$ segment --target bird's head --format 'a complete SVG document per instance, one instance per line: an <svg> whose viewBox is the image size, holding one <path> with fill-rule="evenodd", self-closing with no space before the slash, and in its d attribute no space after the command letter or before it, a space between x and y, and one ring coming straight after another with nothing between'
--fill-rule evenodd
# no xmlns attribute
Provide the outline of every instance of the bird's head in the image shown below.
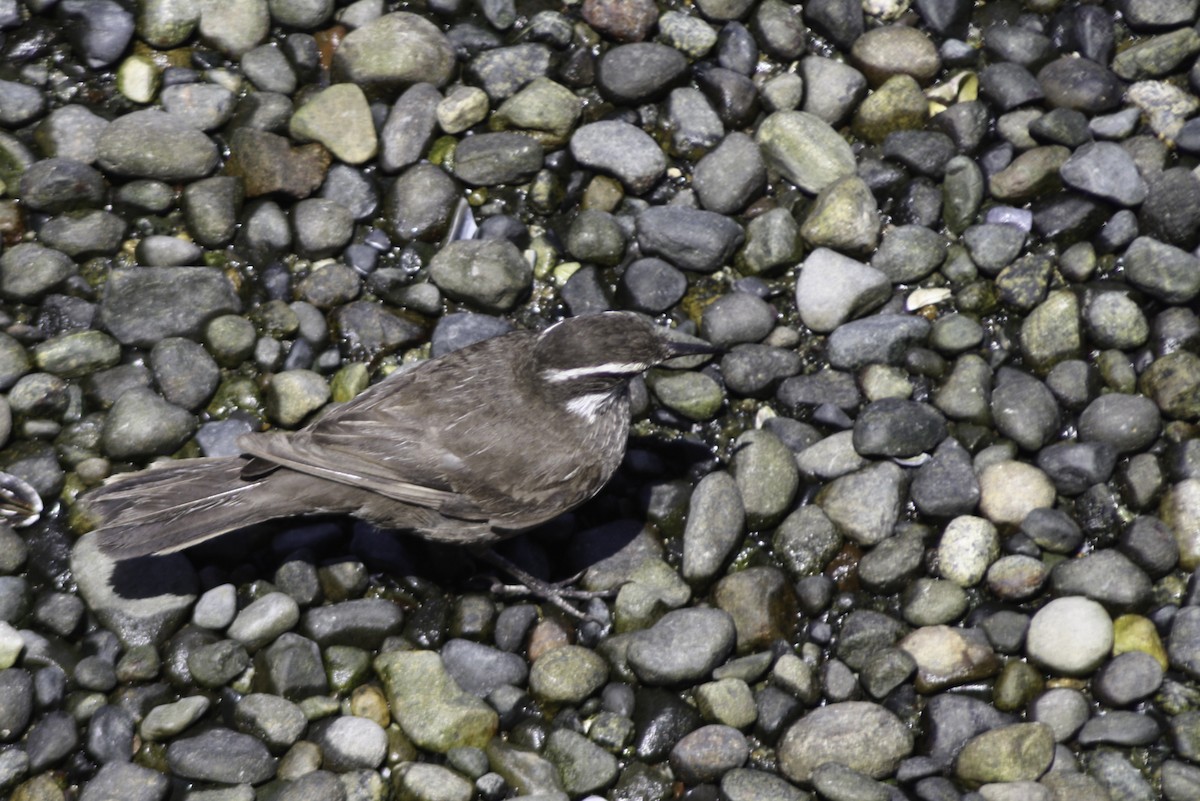
<svg viewBox="0 0 1200 801"><path fill-rule="evenodd" d="M673 341L667 338L664 331L643 317L630 312L607 312L564 319L540 333L534 347L534 364L538 378L569 395L580 395L610 392L647 369L676 356L716 353L718 349L706 343Z"/></svg>

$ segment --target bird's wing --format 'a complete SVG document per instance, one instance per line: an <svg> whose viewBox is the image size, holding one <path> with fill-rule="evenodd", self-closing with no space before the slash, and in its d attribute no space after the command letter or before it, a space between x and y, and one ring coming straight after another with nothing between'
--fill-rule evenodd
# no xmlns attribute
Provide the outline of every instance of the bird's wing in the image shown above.
<svg viewBox="0 0 1200 801"><path fill-rule="evenodd" d="M483 520L489 517L449 486L440 470L431 470L425 459L404 459L397 449L387 447L395 440L379 438L361 442L349 437L348 448L335 441L320 441L304 432L294 434L282 433L252 434L241 437L239 444L245 453L297 471L354 487L368 490L398 501L433 509L445 515L468 520Z"/></svg>
<svg viewBox="0 0 1200 801"><path fill-rule="evenodd" d="M492 340L392 376L371 387L346 404L338 406L308 428L292 433L249 434L238 441L246 453L298 471L368 490L402 502L430 508L448 516L469 520L487 520L499 510L481 508L475 501L482 500L455 481L467 475L462 458L469 455L475 430L483 422L496 423L482 406L495 395L495 387L480 388L479 375L490 372L493 380L505 381L508 376L495 376ZM455 412L442 409L452 404Z"/></svg>

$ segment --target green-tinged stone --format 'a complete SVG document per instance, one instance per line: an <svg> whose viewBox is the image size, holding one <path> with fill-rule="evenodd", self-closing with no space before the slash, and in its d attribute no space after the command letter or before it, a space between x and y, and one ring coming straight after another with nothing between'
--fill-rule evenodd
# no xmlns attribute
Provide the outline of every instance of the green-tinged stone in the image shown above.
<svg viewBox="0 0 1200 801"><path fill-rule="evenodd" d="M358 648L334 645L327 648L325 652L325 667L331 690L340 694L344 694L362 684L370 674L371 658L369 651Z"/></svg>
<svg viewBox="0 0 1200 801"><path fill-rule="evenodd" d="M261 393L256 383L250 377L232 376L221 383L207 408L207 413L212 417L218 419L226 419L235 411L245 411L261 418L264 413Z"/></svg>
<svg viewBox="0 0 1200 801"><path fill-rule="evenodd" d="M552 763L535 752L529 751L504 743L499 740L493 740L486 749L492 769L503 777L507 783L521 795L534 795L544 793L562 793L563 789L558 771Z"/></svg>
<svg viewBox="0 0 1200 801"><path fill-rule="evenodd" d="M1049 767L1053 759L1055 746L1053 730L1045 723L1019 723L992 729L976 736L967 742L956 762L955 772L959 779L973 786L997 782L1032 781L1040 777Z"/></svg>
<svg viewBox="0 0 1200 801"><path fill-rule="evenodd" d="M450 769L439 765L413 762L405 765L396 771L393 777L393 787L398 801L469 801L475 797L474 786L467 779Z"/></svg>
<svg viewBox="0 0 1200 801"><path fill-rule="evenodd" d="M670 565L659 559L650 559L638 565L632 572L629 581L621 586L616 599L614 617L616 630L620 632L633 631L648 628L668 611L682 607L691 598L691 590Z"/></svg>
<svg viewBox="0 0 1200 801"><path fill-rule="evenodd" d="M1044 681L1041 672L1024 661L1010 661L1004 667L996 681L994 692L994 705L1003 712L1014 712L1022 709L1040 693L1044 687Z"/></svg>
<svg viewBox="0 0 1200 801"><path fill-rule="evenodd" d="M916 80L909 74L894 75L886 81L860 104L854 116L853 129L856 135L872 143L882 143L889 134L897 131L919 129L924 125L929 113L928 102Z"/></svg>
<svg viewBox="0 0 1200 801"><path fill-rule="evenodd" d="M331 381L332 400L337 403L343 403L352 399L362 392L369 384L370 377L367 365L361 362L354 362L340 368Z"/></svg>
<svg viewBox="0 0 1200 801"><path fill-rule="evenodd" d="M1152 398L1165 414L1175 419L1195 421L1200 417L1200 357L1187 351L1179 350L1163 356L1155 361L1143 372L1139 383L1142 393Z"/></svg>
<svg viewBox="0 0 1200 801"><path fill-rule="evenodd" d="M1082 337L1079 319L1079 306L1077 296L1069 290L1060 290L1050 293L1048 297L1029 314L1021 328L1020 337L1021 349L1027 362L1037 371L1046 372L1060 361L1077 357L1082 350Z"/></svg>
<svg viewBox="0 0 1200 801"><path fill-rule="evenodd" d="M674 372L663 370L654 370L647 377L647 383L657 399L669 409L691 420L700 421L712 419L720 410L723 400L723 395L720 385L712 378L702 373L692 372Z"/></svg>
<svg viewBox="0 0 1200 801"><path fill-rule="evenodd" d="M374 663L375 671L382 679L393 715L405 734L421 748L444 754L452 748L460 746L485 747L496 733L499 723L497 713L478 698L462 691L446 671L438 654L431 651L390 651L379 656Z"/></svg>
<svg viewBox="0 0 1200 801"><path fill-rule="evenodd" d="M77 378L115 365L120 361L121 347L111 336L99 331L80 331L59 336L39 344L33 348L34 363L40 369L63 378Z"/></svg>
<svg viewBox="0 0 1200 801"><path fill-rule="evenodd" d="M1113 620L1114 634L1113 656L1117 656L1123 653L1134 651L1142 651L1153 657L1165 671L1168 667L1168 656L1154 623L1141 615L1125 614Z"/></svg>
<svg viewBox="0 0 1200 801"><path fill-rule="evenodd" d="M827 123L815 115L800 111L780 111L768 116L757 129L756 140L762 149L766 163L803 191L814 194L840 178L853 175L855 171L855 158L847 141Z"/></svg>

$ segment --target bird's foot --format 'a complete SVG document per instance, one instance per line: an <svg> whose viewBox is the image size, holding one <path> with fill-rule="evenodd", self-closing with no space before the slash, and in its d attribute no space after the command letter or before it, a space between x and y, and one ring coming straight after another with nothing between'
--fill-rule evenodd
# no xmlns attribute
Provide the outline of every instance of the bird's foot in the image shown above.
<svg viewBox="0 0 1200 801"><path fill-rule="evenodd" d="M497 594L512 597L534 595L550 603L574 618L584 621L592 620L592 617L573 606L568 600L588 600L612 597L616 591L590 591L577 589L572 586L583 577L583 571L567 579L557 582L548 582L534 576L490 548L478 552L479 556L517 580L518 584L506 584L498 580L493 581L491 591Z"/></svg>

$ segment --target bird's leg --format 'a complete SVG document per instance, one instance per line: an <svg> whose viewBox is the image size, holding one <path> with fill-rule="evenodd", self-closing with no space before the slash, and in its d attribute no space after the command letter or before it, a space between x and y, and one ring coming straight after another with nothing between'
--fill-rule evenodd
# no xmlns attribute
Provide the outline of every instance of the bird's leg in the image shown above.
<svg viewBox="0 0 1200 801"><path fill-rule="evenodd" d="M498 594L513 596L532 594L545 600L577 619L586 620L587 616L568 603L567 599L587 600L594 598L612 597L613 591L589 591L573 589L569 587L581 578L583 571L561 582L551 583L537 578L491 548L486 548L475 552L484 560L516 579L521 584L511 585L494 582L491 589Z"/></svg>

